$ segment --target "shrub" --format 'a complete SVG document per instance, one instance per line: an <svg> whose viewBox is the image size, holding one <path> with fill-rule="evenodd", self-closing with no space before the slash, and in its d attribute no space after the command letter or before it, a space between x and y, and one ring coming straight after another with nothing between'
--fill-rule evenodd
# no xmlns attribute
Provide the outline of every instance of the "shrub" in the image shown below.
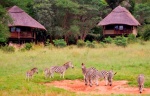
<svg viewBox="0 0 150 96"><path fill-rule="evenodd" d="M104 42L107 43L111 44L113 41L113 39L109 36L106 38L104 38Z"/></svg>
<svg viewBox="0 0 150 96"><path fill-rule="evenodd" d="M2 51L7 52L15 52L15 48L13 46L9 46L7 45L3 47L1 47Z"/></svg>
<svg viewBox="0 0 150 96"><path fill-rule="evenodd" d="M56 39L58 40L53 40L55 46L58 47L62 48L67 46L66 40L65 42L64 39Z"/></svg>
<svg viewBox="0 0 150 96"><path fill-rule="evenodd" d="M127 40L124 36L120 37L122 36L117 36L114 41L117 46L121 46L126 47L127 45Z"/></svg>
<svg viewBox="0 0 150 96"><path fill-rule="evenodd" d="M90 48L95 48L95 42L86 41L86 46Z"/></svg>
<svg viewBox="0 0 150 96"><path fill-rule="evenodd" d="M25 49L28 50L30 50L32 48L32 44L30 43L26 43L25 45Z"/></svg>
<svg viewBox="0 0 150 96"><path fill-rule="evenodd" d="M137 42L136 36L133 34L129 34L128 37L128 43L133 43Z"/></svg>
<svg viewBox="0 0 150 96"><path fill-rule="evenodd" d="M146 26L144 29L144 31L142 35L142 38L146 41L150 40L150 26Z"/></svg>
<svg viewBox="0 0 150 96"><path fill-rule="evenodd" d="M106 44L104 42L100 42L101 47L106 48Z"/></svg>
<svg viewBox="0 0 150 96"><path fill-rule="evenodd" d="M82 40L78 40L77 42L77 46L79 47L83 47L87 44Z"/></svg>
<svg viewBox="0 0 150 96"><path fill-rule="evenodd" d="M51 40L47 39L45 45L45 46L49 46L50 45L50 41Z"/></svg>
<svg viewBox="0 0 150 96"><path fill-rule="evenodd" d="M50 49L53 49L54 47L55 46L51 43L50 42L48 46L45 46Z"/></svg>

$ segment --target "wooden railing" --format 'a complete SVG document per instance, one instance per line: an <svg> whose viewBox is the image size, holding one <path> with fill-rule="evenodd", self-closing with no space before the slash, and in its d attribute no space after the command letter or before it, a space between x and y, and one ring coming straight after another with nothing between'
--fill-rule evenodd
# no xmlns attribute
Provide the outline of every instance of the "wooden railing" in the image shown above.
<svg viewBox="0 0 150 96"><path fill-rule="evenodd" d="M34 38L34 36L32 32L11 32L10 34L10 38Z"/></svg>
<svg viewBox="0 0 150 96"><path fill-rule="evenodd" d="M104 33L102 34L107 35L121 35L128 34L132 33L132 30L104 30Z"/></svg>

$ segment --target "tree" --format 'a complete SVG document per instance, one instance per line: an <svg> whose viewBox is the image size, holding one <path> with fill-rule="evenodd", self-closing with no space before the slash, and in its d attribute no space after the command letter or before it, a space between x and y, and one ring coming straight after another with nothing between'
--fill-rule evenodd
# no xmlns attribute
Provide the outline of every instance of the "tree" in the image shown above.
<svg viewBox="0 0 150 96"><path fill-rule="evenodd" d="M0 21L1 19L0 24L0 42L6 42L8 37L9 37L9 34L8 23L10 20L10 18L7 13L5 9L0 5Z"/></svg>
<svg viewBox="0 0 150 96"><path fill-rule="evenodd" d="M54 16L54 12L52 10L52 6L53 0L34 0L33 6L33 10L35 14L33 15L35 15L35 19L39 22L46 27L47 31L47 35L48 35L52 36L53 34L53 29L54 31L53 27L54 19L53 20Z"/></svg>
<svg viewBox="0 0 150 96"><path fill-rule="evenodd" d="M79 23L78 24L80 28L80 39L85 40L85 39L87 35L91 30L91 29L95 27L100 20L104 17L105 17L104 14L105 16L108 11L107 4L105 1L101 0L82 0L82 3L80 0L79 4L80 2L80 14L78 16ZM100 11L102 10L105 9L105 11L104 12Z"/></svg>
<svg viewBox="0 0 150 96"><path fill-rule="evenodd" d="M135 9L135 13L134 14L135 16L141 24L143 24L148 20L150 20L150 6L149 5L150 3L145 3L143 4L136 4Z"/></svg>

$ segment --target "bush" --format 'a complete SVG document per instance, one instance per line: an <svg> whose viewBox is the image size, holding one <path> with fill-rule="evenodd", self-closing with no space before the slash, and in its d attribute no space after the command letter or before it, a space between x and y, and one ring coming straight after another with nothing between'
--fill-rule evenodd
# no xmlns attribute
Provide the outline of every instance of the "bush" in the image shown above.
<svg viewBox="0 0 150 96"><path fill-rule="evenodd" d="M117 36L114 41L117 46L121 46L126 47L127 45L127 40L124 36L120 37L122 36Z"/></svg>
<svg viewBox="0 0 150 96"><path fill-rule="evenodd" d="M56 39L58 40L53 40L55 46L58 47L62 48L67 46L66 40L65 42L64 39Z"/></svg>
<svg viewBox="0 0 150 96"><path fill-rule="evenodd" d="M86 41L86 46L90 48L95 48L95 42Z"/></svg>
<svg viewBox="0 0 150 96"><path fill-rule="evenodd" d="M142 38L146 41L150 40L150 26L146 26L144 29L144 31L142 35Z"/></svg>
<svg viewBox="0 0 150 96"><path fill-rule="evenodd" d="M30 43L26 43L25 45L25 49L28 50L30 50L32 48L32 44Z"/></svg>
<svg viewBox="0 0 150 96"><path fill-rule="evenodd" d="M45 43L45 46L49 46L50 44L50 40L48 38Z"/></svg>
<svg viewBox="0 0 150 96"><path fill-rule="evenodd" d="M2 51L7 52L15 52L15 48L13 46L9 46L7 45L3 47L1 47Z"/></svg>
<svg viewBox="0 0 150 96"><path fill-rule="evenodd" d="M106 48L107 47L105 43L104 42L100 42L101 47Z"/></svg>
<svg viewBox="0 0 150 96"><path fill-rule="evenodd" d="M77 42L77 46L79 47L83 47L87 44L82 40L78 40Z"/></svg>
<svg viewBox="0 0 150 96"><path fill-rule="evenodd" d="M135 35L133 34L129 34L128 37L128 43L133 43L137 42L137 39Z"/></svg>
<svg viewBox="0 0 150 96"><path fill-rule="evenodd" d="M103 42L111 44L113 41L113 39L109 36L103 40L105 41Z"/></svg>

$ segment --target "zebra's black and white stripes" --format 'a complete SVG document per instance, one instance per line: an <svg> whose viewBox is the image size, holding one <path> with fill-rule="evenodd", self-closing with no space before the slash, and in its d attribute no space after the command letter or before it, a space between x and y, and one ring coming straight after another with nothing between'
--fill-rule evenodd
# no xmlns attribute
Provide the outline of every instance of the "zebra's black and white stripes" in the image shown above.
<svg viewBox="0 0 150 96"><path fill-rule="evenodd" d="M88 71L95 69L94 67L88 68L87 69L84 63L80 64L82 65L82 71L84 79L85 82L85 76Z"/></svg>
<svg viewBox="0 0 150 96"><path fill-rule="evenodd" d="M60 73L60 78L62 75L64 79L65 72L69 67L74 68L73 64L70 62L68 62L66 63L61 66L52 66L50 69L50 77L53 77L53 74L56 73Z"/></svg>
<svg viewBox="0 0 150 96"><path fill-rule="evenodd" d="M105 82L105 85L109 85L108 84L111 86L112 85L112 81L113 77L116 73L113 73L113 71L104 71L106 70L98 71L96 68L92 67L87 69L85 66L86 65L82 63L81 66L82 64L82 72L84 77L85 85L88 85L89 82L89 84L92 88L92 84L95 80L95 82L98 87L99 83L98 85L98 81L100 78L104 78Z"/></svg>
<svg viewBox="0 0 150 96"><path fill-rule="evenodd" d="M26 72L26 79L28 79L28 81L33 78L34 73L38 73L38 68L34 67L36 68L33 68L30 70Z"/></svg>
<svg viewBox="0 0 150 96"><path fill-rule="evenodd" d="M137 79L139 90L140 93L142 93L144 86L145 78L143 74L140 74Z"/></svg>

